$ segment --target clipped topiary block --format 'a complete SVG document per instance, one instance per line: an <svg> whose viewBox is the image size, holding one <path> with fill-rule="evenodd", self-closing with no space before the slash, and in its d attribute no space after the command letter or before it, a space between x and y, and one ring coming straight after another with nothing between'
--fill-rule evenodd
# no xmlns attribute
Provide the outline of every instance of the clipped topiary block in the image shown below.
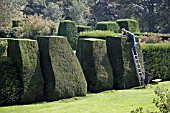
<svg viewBox="0 0 170 113"><path fill-rule="evenodd" d="M59 25L58 31L58 35L61 36L66 36L70 45L71 45L72 49L74 49L75 50L77 45L78 39L78 32L74 21L68 20L63 20L65 21L61 21Z"/></svg>
<svg viewBox="0 0 170 113"><path fill-rule="evenodd" d="M12 40L8 40L8 51L7 55L13 60L14 64L18 70L21 83L22 84L20 88L22 89L21 94L22 92L20 99L19 98L19 103L30 103L40 101L44 99L44 84L43 77L41 73L39 57L39 52L38 45L37 41L33 40L25 39L10 39Z"/></svg>
<svg viewBox="0 0 170 113"><path fill-rule="evenodd" d="M78 44L78 48L76 52L78 58L80 62L84 72L88 86L88 90L94 92L98 92L110 89L114 88L113 87L113 78L112 69L108 59L106 47L106 41L104 40L91 38L88 38L84 39L80 39Z"/></svg>
<svg viewBox="0 0 170 113"><path fill-rule="evenodd" d="M127 43L127 39L126 38L116 37L107 37L106 40L108 54L109 60L111 64L113 70L114 80L114 88L117 89L131 88L132 87L137 86L139 85L138 78L136 72L134 63L131 50L131 45Z"/></svg>
<svg viewBox="0 0 170 113"><path fill-rule="evenodd" d="M68 42L66 37L52 36L41 36L43 37L38 37L38 41L40 50L41 60L41 65L42 73L44 77L45 83L45 96L46 100L51 101L56 100L73 97L76 96L85 96L87 91L87 84L81 67L79 62L77 58L73 52Z"/></svg>
<svg viewBox="0 0 170 113"><path fill-rule="evenodd" d="M93 29L89 26L78 25L77 27L76 25L78 33L86 31L91 31Z"/></svg>
<svg viewBox="0 0 170 113"><path fill-rule="evenodd" d="M96 29L97 30L107 30L112 31L116 33L120 32L120 28L118 24L115 22L107 21L109 22L105 21L107 22L97 22Z"/></svg>
<svg viewBox="0 0 170 113"><path fill-rule="evenodd" d="M120 29L124 28L129 31L134 33L139 32L140 32L139 25L138 21L131 19L119 19L115 22L117 23L118 23L118 24L120 28Z"/></svg>

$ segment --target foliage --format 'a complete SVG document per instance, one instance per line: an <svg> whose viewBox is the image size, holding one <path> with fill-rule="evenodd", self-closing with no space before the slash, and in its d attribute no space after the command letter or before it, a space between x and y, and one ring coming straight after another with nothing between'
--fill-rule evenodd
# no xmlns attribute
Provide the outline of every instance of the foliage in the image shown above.
<svg viewBox="0 0 170 113"><path fill-rule="evenodd" d="M64 0L64 2L62 6L63 7L65 19L70 20L76 21L74 22L77 24L87 25L88 21L91 21L89 20L91 15L90 12L90 10L88 6L89 5L87 5L81 0Z"/></svg>
<svg viewBox="0 0 170 113"><path fill-rule="evenodd" d="M8 27L1 27L0 30L0 37L3 38L11 38L22 37L22 28L20 27L12 27L14 28Z"/></svg>
<svg viewBox="0 0 170 113"><path fill-rule="evenodd" d="M157 99L156 97L153 101L154 104L155 102L155 106L160 109L158 110L162 113L169 113L170 111L170 92L166 89L157 87L154 92L155 92L156 96L157 94Z"/></svg>
<svg viewBox="0 0 170 113"><path fill-rule="evenodd" d="M76 56L73 53L71 48L68 42L66 37L58 36L40 36L42 37L38 37L38 43L40 51L40 58L42 73L44 78L45 86L44 84L45 94L45 98L47 101L51 101L79 96L85 96L87 91L87 84L81 67Z"/></svg>
<svg viewBox="0 0 170 113"><path fill-rule="evenodd" d="M137 77L135 68L133 59L131 55L132 55L131 48L131 46L128 42L127 44L127 39L122 37L106 37L107 51L110 63L111 64L114 76L114 89L121 89L134 87L139 85L139 82ZM142 62L143 61L139 62L142 63ZM137 47L138 49L138 44Z"/></svg>
<svg viewBox="0 0 170 113"><path fill-rule="evenodd" d="M96 26L96 30L108 30L116 33L120 32L120 28L118 24L115 22L107 21L109 22L105 21L107 22L97 22Z"/></svg>
<svg viewBox="0 0 170 113"><path fill-rule="evenodd" d="M62 20L63 11L62 7L61 7L56 3L50 2L46 5L48 6L42 10L43 15L44 17L48 17L49 18L55 22L60 23L58 22Z"/></svg>
<svg viewBox="0 0 170 113"><path fill-rule="evenodd" d="M17 19L22 19L23 15L22 15L21 11L23 7L26 3L26 1L20 0L1 0L0 7L0 26L3 27L7 27L11 26L11 21Z"/></svg>
<svg viewBox="0 0 170 113"><path fill-rule="evenodd" d="M143 108L141 107L137 108L134 110L130 112L132 113L144 113L143 110Z"/></svg>
<svg viewBox="0 0 170 113"><path fill-rule="evenodd" d="M70 45L71 45L72 49L76 49L78 38L78 33L75 22L70 20L63 20L65 21L61 21L59 25L58 31L58 35L61 36L66 36Z"/></svg>
<svg viewBox="0 0 170 113"><path fill-rule="evenodd" d="M7 50L7 46L8 46L7 40L0 39L0 56L6 56L7 55L7 51L6 53Z"/></svg>
<svg viewBox="0 0 170 113"><path fill-rule="evenodd" d="M160 43L161 41L161 37L157 35L152 35L154 36L146 36L140 37L141 43L144 43L142 42L147 43Z"/></svg>
<svg viewBox="0 0 170 113"><path fill-rule="evenodd" d="M18 104L22 104L31 103L39 101L42 101L44 98L44 82L43 77L41 73L39 57L39 51L37 41L33 40L25 39L11 39L9 40L8 41L8 51L7 56L12 59L12 60L14 64L17 69L17 72L19 76L19 79L21 83L20 88L22 89L21 91L21 95L17 103Z"/></svg>
<svg viewBox="0 0 170 113"><path fill-rule="evenodd" d="M137 21L133 19L119 19L115 21L118 23L118 24L120 28L120 29L124 28L133 33L136 32L140 32L139 27L139 25L138 21Z"/></svg>
<svg viewBox="0 0 170 113"><path fill-rule="evenodd" d="M141 48L143 55L145 69L148 74L149 74L150 80L159 78L165 80L170 80L170 70L169 72L170 68L170 44L168 43L162 43L158 44L141 44Z"/></svg>
<svg viewBox="0 0 170 113"><path fill-rule="evenodd" d="M86 78L88 89L89 91L94 92L100 92L106 90L112 89L113 87L113 74L111 66L109 61L108 58L107 54L106 41L104 40L89 38L81 38L83 39L79 39L78 47L76 51L76 54L78 58L84 73Z"/></svg>
<svg viewBox="0 0 170 113"><path fill-rule="evenodd" d="M36 39L38 35L49 35L50 33L50 29L51 31L50 26L51 28L52 24L51 20L47 19L48 18L44 19L43 18L42 16L39 16L36 14L32 16L30 16L27 18L26 19L24 24L23 25L23 29L22 27L23 31L22 30L23 34L23 37L26 38L32 39Z"/></svg>
<svg viewBox="0 0 170 113"><path fill-rule="evenodd" d="M0 57L0 105L3 104L12 104L13 102L17 102L21 94L20 94L21 89L20 85L21 87L21 82L20 82L16 67L14 65L11 59L7 57Z"/></svg>
<svg viewBox="0 0 170 113"><path fill-rule="evenodd" d="M90 38L96 37L100 37L98 38L102 37L100 38L110 36L115 36L116 34L114 32L110 31L94 30L93 31L89 31L81 32L79 35L79 37L92 37Z"/></svg>
<svg viewBox="0 0 170 113"><path fill-rule="evenodd" d="M91 31L93 29L89 26L79 25L76 26L77 28L78 33L86 31Z"/></svg>

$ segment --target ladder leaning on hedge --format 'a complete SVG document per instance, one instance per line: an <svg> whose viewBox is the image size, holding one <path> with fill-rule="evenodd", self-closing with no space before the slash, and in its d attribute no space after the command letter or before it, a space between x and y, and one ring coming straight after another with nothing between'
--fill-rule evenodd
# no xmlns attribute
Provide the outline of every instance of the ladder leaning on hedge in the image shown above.
<svg viewBox="0 0 170 113"><path fill-rule="evenodd" d="M139 58L138 53L139 52L135 52L138 54L135 55L133 50L132 48L132 53L135 66L136 70L136 71L138 78L140 86L144 86L145 88L145 83L144 82L145 76L142 71L142 69Z"/></svg>

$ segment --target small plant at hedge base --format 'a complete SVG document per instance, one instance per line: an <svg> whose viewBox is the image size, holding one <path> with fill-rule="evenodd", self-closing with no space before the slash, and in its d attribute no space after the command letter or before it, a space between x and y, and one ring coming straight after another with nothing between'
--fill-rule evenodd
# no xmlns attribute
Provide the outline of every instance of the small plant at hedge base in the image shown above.
<svg viewBox="0 0 170 113"><path fill-rule="evenodd" d="M7 57L0 57L0 105L3 104L10 104L14 102L17 102L20 96L21 86L20 87L20 82L18 76L17 71L11 60Z"/></svg>
<svg viewBox="0 0 170 113"><path fill-rule="evenodd" d="M144 113L143 110L143 108L141 107L137 108L134 110L130 112L132 113Z"/></svg>
<svg viewBox="0 0 170 113"><path fill-rule="evenodd" d="M160 110L157 112L158 111L154 112L151 112L147 110L147 113L166 113L170 113L170 91L169 93L168 89L161 88L157 87L154 91L157 97L158 98L154 98L153 101L154 104L155 102L155 106ZM132 111L130 112L132 113L144 113L143 110L143 109L144 108L140 107Z"/></svg>
<svg viewBox="0 0 170 113"><path fill-rule="evenodd" d="M157 96L158 97L154 99L153 102L154 104L155 102L155 105L159 110L161 113L166 113L170 112L170 93L167 89L156 87L158 88L154 90L156 91L154 91Z"/></svg>

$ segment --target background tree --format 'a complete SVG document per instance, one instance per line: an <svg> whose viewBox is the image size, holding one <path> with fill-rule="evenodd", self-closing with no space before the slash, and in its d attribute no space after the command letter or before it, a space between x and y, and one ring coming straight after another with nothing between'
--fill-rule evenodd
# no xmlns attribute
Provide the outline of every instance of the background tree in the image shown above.
<svg viewBox="0 0 170 113"><path fill-rule="evenodd" d="M2 27L6 27L11 25L11 21L15 19L22 19L23 16L21 11L23 8L26 2L22 0L1 0L0 3L0 26Z"/></svg>

